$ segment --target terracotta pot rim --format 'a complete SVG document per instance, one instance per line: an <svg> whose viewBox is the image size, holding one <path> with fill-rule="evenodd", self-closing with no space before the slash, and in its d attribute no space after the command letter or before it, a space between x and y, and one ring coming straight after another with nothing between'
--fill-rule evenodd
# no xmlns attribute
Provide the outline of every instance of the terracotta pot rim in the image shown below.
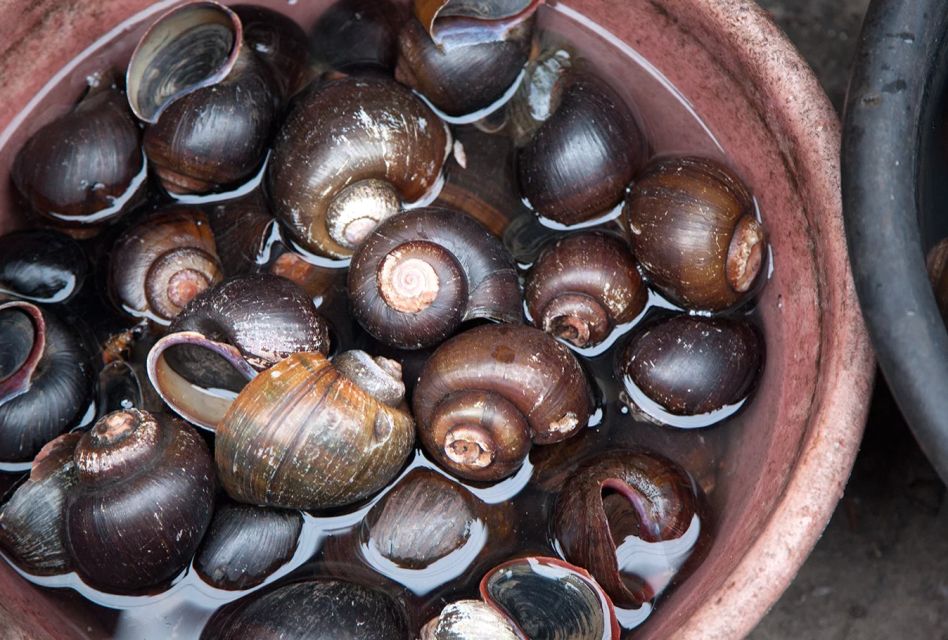
<svg viewBox="0 0 948 640"><path fill-rule="evenodd" d="M875 370L874 357L856 297L843 227L840 181L840 121L813 72L771 17L751 0L695 0L689 3L702 14L688 21L700 21L709 33L719 34L725 48L737 55L739 67L749 71L744 86L759 101L771 127L780 136L788 171L794 175L807 203L822 202L822 206L811 206L808 211L821 289L821 352L818 381L806 433L798 457L779 500L758 535L719 590L692 613L674 635L683 638L728 638L745 636L758 624L792 581L828 523L848 480L862 437ZM828 313L836 319L833 323L824 321Z"/></svg>

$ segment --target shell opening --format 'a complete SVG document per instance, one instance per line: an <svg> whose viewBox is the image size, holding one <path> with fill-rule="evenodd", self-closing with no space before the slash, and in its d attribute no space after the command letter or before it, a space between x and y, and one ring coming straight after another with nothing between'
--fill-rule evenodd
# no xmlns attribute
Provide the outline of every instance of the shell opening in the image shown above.
<svg viewBox="0 0 948 640"><path fill-rule="evenodd" d="M235 64L241 47L242 27L239 18L229 9L214 2L200 2L181 6L165 14L149 29L137 45L129 63L126 80L129 104L136 116L149 123L155 123L164 109L176 100L194 91L217 83L227 76Z"/></svg>
<svg viewBox="0 0 948 640"><path fill-rule="evenodd" d="M378 285L380 294L388 306L400 312L414 314L425 310L437 299L440 288L440 280L434 267L424 259L414 256L411 251L400 246L391 251L382 261L379 267Z"/></svg>
<svg viewBox="0 0 948 640"><path fill-rule="evenodd" d="M0 404L28 391L32 383L32 378L46 350L46 322L39 307L27 302L14 301L0 305L0 340L5 346L0 351Z"/></svg>
<svg viewBox="0 0 948 640"><path fill-rule="evenodd" d="M475 426L463 425L454 428L445 435L444 450L447 457L457 464L480 469L489 466L493 461L496 454L495 448L490 436L484 429Z"/></svg>
<svg viewBox="0 0 948 640"><path fill-rule="evenodd" d="M340 245L350 250L356 250L381 222L394 215L400 210L400 199L398 194L389 182L371 179L357 182L346 187L333 199L326 213L326 224L330 237Z"/></svg>
<svg viewBox="0 0 948 640"><path fill-rule="evenodd" d="M738 293L743 293L749 290L757 278L762 266L765 244L765 235L761 225L751 214L745 214L737 223L729 247L726 264L726 274L729 285Z"/></svg>

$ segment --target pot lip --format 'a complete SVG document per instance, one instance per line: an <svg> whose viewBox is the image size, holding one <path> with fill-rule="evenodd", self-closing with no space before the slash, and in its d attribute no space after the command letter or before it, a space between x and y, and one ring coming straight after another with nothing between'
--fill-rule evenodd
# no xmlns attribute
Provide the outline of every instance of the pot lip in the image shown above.
<svg viewBox="0 0 948 640"><path fill-rule="evenodd" d="M752 0L660 0L674 15L689 11L688 24L703 23L705 33L716 34L720 44L747 74L745 80L751 96L756 96L771 128L780 136L788 170L794 175L803 200L813 204L808 208L821 291L821 353L817 383L807 429L785 487L759 533L716 592L687 617L672 636L679 639L740 638L750 633L791 583L825 529L848 481L864 430L875 373L872 350L856 296L844 232L840 180L840 121L812 70L773 19Z"/></svg>
<svg viewBox="0 0 948 640"><path fill-rule="evenodd" d="M856 58L847 103L843 156L843 179L846 225L857 289L882 368L899 406L923 449L943 480L948 483L948 430L943 421L948 409L948 340L927 273L919 220L917 194L922 161L919 143L927 132L927 109L935 87L931 86L948 22L948 5L942 0L874 0L865 21Z"/></svg>

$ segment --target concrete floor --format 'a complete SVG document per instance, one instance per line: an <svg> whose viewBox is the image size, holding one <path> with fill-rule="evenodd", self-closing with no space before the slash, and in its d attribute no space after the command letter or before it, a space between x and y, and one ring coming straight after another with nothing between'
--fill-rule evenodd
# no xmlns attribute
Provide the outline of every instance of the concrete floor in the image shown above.
<svg viewBox="0 0 948 640"><path fill-rule="evenodd" d="M752 640L785 640L790 638L885 640L908 638L948 640L948 503L945 499L945 488L920 451L880 377L864 441L844 497L818 545L793 584L751 636ZM775 17L816 71L838 111L842 109L850 65L868 0L757 0Z"/></svg>

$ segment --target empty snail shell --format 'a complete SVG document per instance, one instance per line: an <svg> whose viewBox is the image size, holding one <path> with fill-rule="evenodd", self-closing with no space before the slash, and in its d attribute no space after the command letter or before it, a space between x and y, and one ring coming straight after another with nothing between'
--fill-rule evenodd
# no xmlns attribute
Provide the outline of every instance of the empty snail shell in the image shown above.
<svg viewBox="0 0 948 640"><path fill-rule="evenodd" d="M574 225L604 215L621 203L627 188L647 157L647 144L632 113L621 97L604 81L580 65L558 79L564 86L555 92L560 100L554 112L537 130L532 139L520 149L518 169L520 184L524 195L540 216L564 225Z"/></svg>
<svg viewBox="0 0 948 640"><path fill-rule="evenodd" d="M437 45L444 46L498 40L508 37L509 33L531 17L544 0L502 0L498 2L484 2L480 0L414 0L413 7L415 16Z"/></svg>
<svg viewBox="0 0 948 640"><path fill-rule="evenodd" d="M215 2L192 2L173 9L153 23L136 48L128 65L127 82L129 103L136 115L149 124L144 137L144 150L166 190L172 193L205 193L238 183L250 177L261 165L274 128L281 100L281 87L274 74L245 41L241 20L235 12Z"/></svg>
<svg viewBox="0 0 948 640"><path fill-rule="evenodd" d="M402 348L415 349L437 344L453 333L462 322L478 318L507 322L519 322L522 316L519 285L513 261L499 239L473 219L463 214L445 209L425 208L402 213L386 221L366 239L353 258L349 271L348 282L353 314L368 333L385 343Z"/></svg>
<svg viewBox="0 0 948 640"><path fill-rule="evenodd" d="M238 392L255 373L271 366L294 353L307 351L328 353L330 344L328 324L316 311L310 298L289 280L268 274L238 276L224 281L193 299L171 325L168 334L152 347L147 362L149 376L155 388L169 406L191 423L213 430L229 401L212 390L227 389Z"/></svg>
<svg viewBox="0 0 948 640"><path fill-rule="evenodd" d="M555 47L544 50L527 64L523 80L506 108L506 121L507 131L517 148L526 145L543 123L550 118L559 105L566 82L560 81L577 61L576 55L570 49Z"/></svg>
<svg viewBox="0 0 948 640"><path fill-rule="evenodd" d="M77 423L88 408L93 384L93 373L90 354L79 334L50 312L27 302L14 301L0 304L0 393L0 461L30 461L44 445Z"/></svg>
<svg viewBox="0 0 948 640"><path fill-rule="evenodd" d="M667 458L639 450L629 450L607 453L580 467L563 485L553 513L553 532L565 558L572 563L585 567L619 606L635 608L654 599L657 594L646 577L627 572L624 562L633 558L620 558L617 550L629 534L642 541L652 543L682 538L691 527L699 506L693 483L685 471Z"/></svg>
<svg viewBox="0 0 948 640"><path fill-rule="evenodd" d="M672 300L690 309L718 311L733 307L748 297L762 269L766 252L766 240L763 226L757 221L751 195L740 179L724 166L706 159L687 157L660 160L649 166L639 178L627 198L625 213L628 224L630 240L637 258L653 284Z"/></svg>
<svg viewBox="0 0 948 640"><path fill-rule="evenodd" d="M480 594L485 603L499 611L526 638L551 638L567 640L619 640L619 628L613 604L602 588L587 571L556 558L533 556L511 560L491 569L480 582Z"/></svg>
<svg viewBox="0 0 948 640"><path fill-rule="evenodd" d="M141 133L123 95L112 87L91 88L73 110L37 131L17 154L11 174L14 183L34 212L46 220L68 227L98 225L115 220L139 201L146 183L145 161L141 146Z"/></svg>
<svg viewBox="0 0 948 640"><path fill-rule="evenodd" d="M71 561L64 545L65 532L63 527L65 497L76 483L76 470L72 455L81 434L64 434L50 442L40 451L33 463L29 478L20 486L0 509L0 547L12 557L27 572L36 575L56 575L71 571Z"/></svg>
<svg viewBox="0 0 948 640"><path fill-rule="evenodd" d="M304 520L299 512L236 504L229 501L216 508L209 528L194 559L194 567L205 581L217 588L231 590L249 589L261 583L293 557Z"/></svg>
<svg viewBox="0 0 948 640"><path fill-rule="evenodd" d="M764 344L758 330L746 320L680 315L645 327L633 335L620 358L620 372L649 398L670 414L689 416L709 413L744 400L754 389L763 364Z"/></svg>
<svg viewBox="0 0 948 640"><path fill-rule="evenodd" d="M341 372L319 353L301 353L292 355L259 375L240 392L216 430L216 461L222 485L234 499L251 504L313 510L347 505L373 494L390 481L405 463L414 443L414 424L408 412L383 403ZM385 362L386 367L378 366L365 371L370 376L401 374L397 363ZM370 380L364 383L368 389L378 388L379 382Z"/></svg>
<svg viewBox="0 0 948 640"><path fill-rule="evenodd" d="M310 38L311 49L317 59L325 61L331 68L352 75L362 74L368 72L391 73L395 67L397 52L397 38L400 25L407 17L401 6L388 0L342 0L336 2L322 14L312 30Z"/></svg>
<svg viewBox="0 0 948 640"><path fill-rule="evenodd" d="M0 237L0 295L7 295L26 301L43 304L65 303L76 295L84 283L89 269L87 257L78 243L68 236L59 232L46 230L12 232Z"/></svg>
<svg viewBox="0 0 948 640"><path fill-rule="evenodd" d="M381 221L397 212L401 201L415 202L437 185L447 153L448 133L443 122L410 91L392 80L351 77L312 85L295 102L276 139L267 176L273 212L286 226L292 238L307 250L330 257L347 257Z"/></svg>
<svg viewBox="0 0 948 640"><path fill-rule="evenodd" d="M308 44L305 32L295 21L282 13L259 5L237 5L230 7L240 19L244 41L265 64L279 85L281 97L286 100L300 88L308 58L307 51Z"/></svg>
<svg viewBox="0 0 948 640"><path fill-rule="evenodd" d="M186 568L211 520L215 487L213 464L206 445L192 428L177 419L132 409L102 417L91 430L82 435L74 453L78 482L66 499L66 545L78 573L89 584L109 592L127 592L161 584Z"/></svg>
<svg viewBox="0 0 948 640"><path fill-rule="evenodd" d="M306 640L328 638L350 638L362 640L405 640L410 637L407 615L402 604L391 596L377 589L342 580L320 577L302 582L285 584L271 590L255 593L215 613L203 630L200 640L239 640L250 637L262 640Z"/></svg>
<svg viewBox="0 0 948 640"><path fill-rule="evenodd" d="M398 39L399 55L395 75L399 81L413 88L428 99L436 108L451 118L467 120L470 115L493 106L502 106L502 99L514 87L529 56L534 24L534 20L526 20L507 33L504 39L445 46L440 46L433 41L417 19L409 19L402 28Z"/></svg>
<svg viewBox="0 0 948 640"><path fill-rule="evenodd" d="M534 325L579 347L593 346L605 340L614 327L631 321L643 311L648 298L647 289L640 276L634 259L626 244L617 237L599 232L588 232L565 237L546 249L530 270L525 283L525 301Z"/></svg>
<svg viewBox="0 0 948 640"><path fill-rule="evenodd" d="M211 229L205 215L197 209L176 207L152 214L122 234L112 249L110 267L110 287L114 301L121 310L135 317L144 317L166 326L197 295L222 279L221 267Z"/></svg>
<svg viewBox="0 0 948 640"><path fill-rule="evenodd" d="M511 474L521 465L533 443L541 445L559 442L572 436L587 425L591 410L590 393L583 370L567 348L542 331L521 325L486 325L469 330L443 343L427 362L414 391L413 406L421 442L438 463L460 477L475 480L497 480Z"/></svg>

